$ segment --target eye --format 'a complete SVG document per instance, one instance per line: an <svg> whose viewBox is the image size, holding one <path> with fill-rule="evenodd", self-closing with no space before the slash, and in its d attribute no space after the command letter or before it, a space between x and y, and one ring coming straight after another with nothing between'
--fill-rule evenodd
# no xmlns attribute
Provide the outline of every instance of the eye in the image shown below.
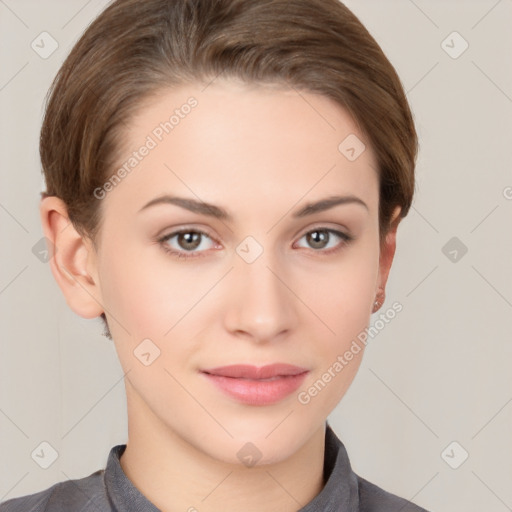
<svg viewBox="0 0 512 512"><path fill-rule="evenodd" d="M353 237L347 234L337 230L329 228L320 227L310 231L303 235L301 239L305 238L310 248L313 248L317 252L331 253L340 250L345 245L352 241ZM336 239L343 241L336 243ZM330 243L334 241L334 244Z"/></svg>
<svg viewBox="0 0 512 512"><path fill-rule="evenodd" d="M209 247L205 248L203 242L205 237L211 241L212 241L211 237L204 231L191 229L184 229L179 231L166 235L158 240L163 249L167 252L177 257L182 258L202 256L201 252L202 252ZM168 243L176 237L175 243L177 244L177 248L172 248L172 245ZM195 251L199 248L204 249L201 251ZM186 253L194 253L190 256Z"/></svg>

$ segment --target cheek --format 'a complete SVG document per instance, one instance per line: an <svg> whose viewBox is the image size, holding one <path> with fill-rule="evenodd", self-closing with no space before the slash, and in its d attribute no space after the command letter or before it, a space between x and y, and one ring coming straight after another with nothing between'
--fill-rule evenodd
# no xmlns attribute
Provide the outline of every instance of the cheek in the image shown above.
<svg viewBox="0 0 512 512"><path fill-rule="evenodd" d="M300 285L298 294L318 318L318 327L317 332L327 348L337 348L348 342L368 325L375 292L375 285L378 274L378 248L373 241L361 242L357 247L351 248L330 262L322 265L317 264L311 265L307 272L300 270L295 278Z"/></svg>
<svg viewBox="0 0 512 512"><path fill-rule="evenodd" d="M310 412L319 417L328 415L343 397L357 374L364 352L365 346L358 337L368 326L374 299L375 285L378 273L378 248L372 241L359 246L352 252L347 251L335 264L318 270L315 274L302 277L302 295L309 298L308 302L314 314L302 325L315 341L314 352L316 370L301 389L303 394L299 396L299 403L306 404Z"/></svg>
<svg viewBox="0 0 512 512"><path fill-rule="evenodd" d="M151 337L145 331L147 327L152 325L162 305L162 290L165 286L166 277L159 274L158 269L149 261L145 261L142 252L128 246L123 246L118 240L110 239L105 242L99 268L103 306L108 310L112 319L110 323L112 334L116 331L123 338L129 337L127 331L135 337ZM153 333L160 333L156 325Z"/></svg>
<svg viewBox="0 0 512 512"><path fill-rule="evenodd" d="M186 316L209 290L218 278L218 270L198 272L197 264L177 261L156 246L148 248L126 247L119 251L119 244L111 243L110 246L106 245L100 268L100 276L103 304L114 319L111 331L114 336L114 328L122 338L127 338L127 331L136 339L142 338L161 339L175 324L178 331L181 326L181 319L187 320Z"/></svg>

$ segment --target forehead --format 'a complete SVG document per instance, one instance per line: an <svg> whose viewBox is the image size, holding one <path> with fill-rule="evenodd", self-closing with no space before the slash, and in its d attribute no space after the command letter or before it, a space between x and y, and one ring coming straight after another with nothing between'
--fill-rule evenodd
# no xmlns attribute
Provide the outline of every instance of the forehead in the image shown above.
<svg viewBox="0 0 512 512"><path fill-rule="evenodd" d="M281 86L248 84L222 79L208 85L196 84L161 90L143 103L123 131L121 155L112 172L124 167L123 179L108 196L109 203L121 202L130 210L136 211L149 200L164 193L185 193L190 197L196 196L207 202L226 204L226 197L234 208L260 197L270 204L274 201L295 203L307 194L309 200L329 192L358 194L369 204L377 199L377 163L370 144L346 110L329 98L320 95Z"/></svg>

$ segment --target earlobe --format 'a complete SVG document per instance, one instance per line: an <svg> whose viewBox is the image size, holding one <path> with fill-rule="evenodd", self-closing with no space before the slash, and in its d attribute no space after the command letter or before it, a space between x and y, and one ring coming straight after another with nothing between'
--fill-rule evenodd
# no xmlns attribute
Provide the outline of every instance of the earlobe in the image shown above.
<svg viewBox="0 0 512 512"><path fill-rule="evenodd" d="M62 200L54 196L49 196L42 199L40 203L40 215L44 235L49 241L50 259L49 261L52 273L64 295L68 305L75 313L84 318L96 318L104 312L95 262L95 254L90 241L83 238L76 230L68 217L66 205Z"/></svg>

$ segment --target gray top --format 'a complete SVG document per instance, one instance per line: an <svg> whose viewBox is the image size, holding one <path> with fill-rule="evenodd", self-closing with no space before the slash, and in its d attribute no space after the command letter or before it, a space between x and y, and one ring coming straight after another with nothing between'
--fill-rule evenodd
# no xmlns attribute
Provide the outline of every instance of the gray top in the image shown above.
<svg viewBox="0 0 512 512"><path fill-rule="evenodd" d="M158 508L147 499L133 484L124 473L120 464L120 458L126 447L125 443L111 448L105 469L99 470L86 477L57 483L45 490L32 494L8 500L0 503L0 512L159 512ZM345 447L327 423L325 440L324 475L327 480L321 492L297 512L427 512L426 510L383 490L355 474L352 470Z"/></svg>

